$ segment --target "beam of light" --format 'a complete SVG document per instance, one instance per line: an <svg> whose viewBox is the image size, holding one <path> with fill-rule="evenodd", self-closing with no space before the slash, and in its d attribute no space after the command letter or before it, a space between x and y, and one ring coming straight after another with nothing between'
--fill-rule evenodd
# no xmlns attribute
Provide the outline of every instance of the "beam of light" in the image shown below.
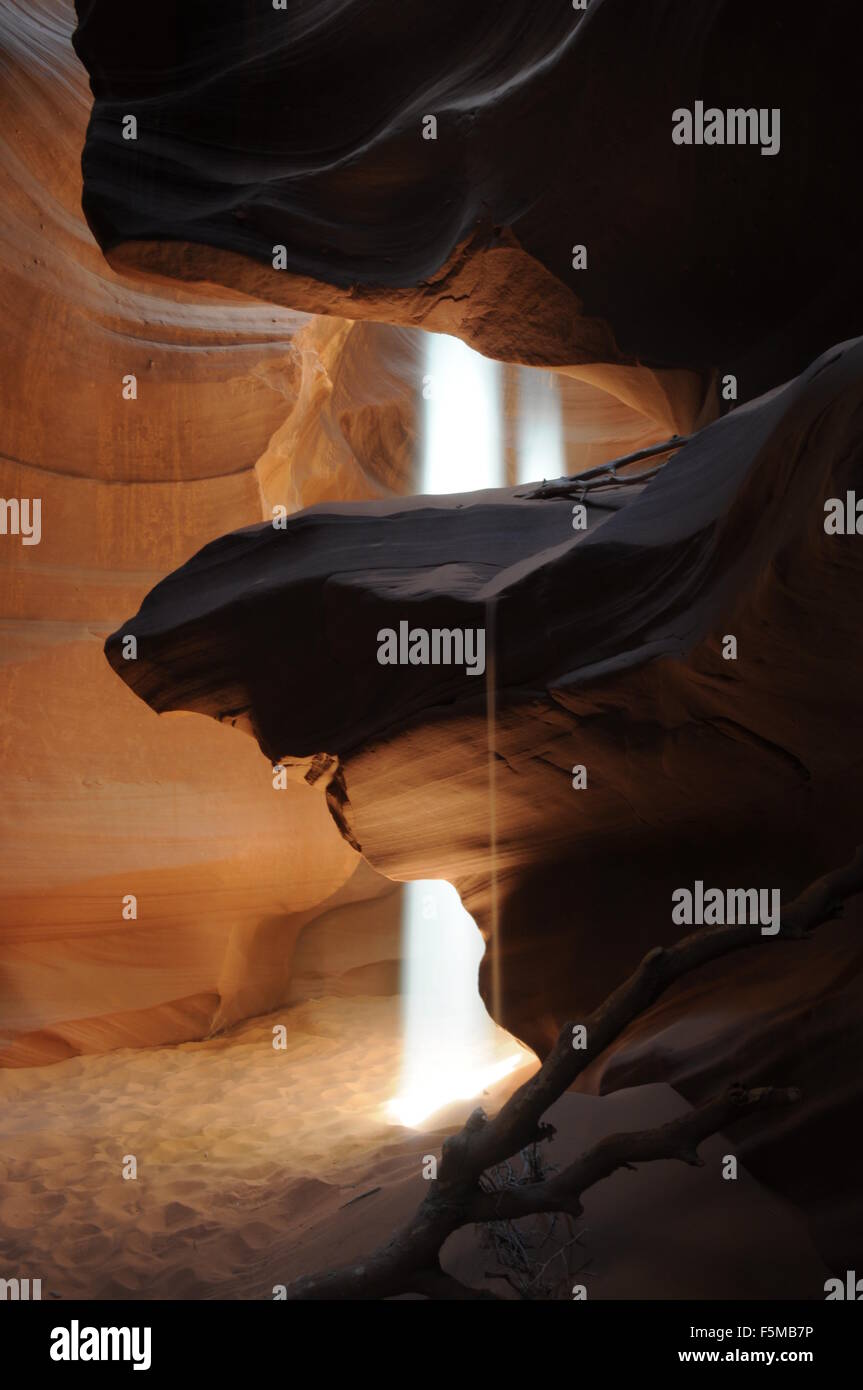
<svg viewBox="0 0 863 1390"><path fill-rule="evenodd" d="M444 335L429 334L426 349L424 384L425 409L424 413L421 492L436 494L501 486L503 482L501 401L501 364L481 356L460 340Z"/></svg>
<svg viewBox="0 0 863 1390"><path fill-rule="evenodd" d="M483 938L452 885L440 879L406 884L403 901L403 1061L398 1093L387 1106L391 1120L413 1127L454 1101L471 1099L533 1057L489 1017L478 991L478 970L484 949ZM497 487L504 485L504 434L501 364L479 355L456 338L429 334L426 342L421 493L432 494ZM496 917L496 852L493 818L489 825L492 919ZM490 747L494 733L493 653L487 655L489 730ZM497 1010L500 994L496 923L493 919L490 949Z"/></svg>
<svg viewBox="0 0 863 1390"><path fill-rule="evenodd" d="M471 1099L524 1063L531 1055L491 1020L478 993L478 970L484 947L481 934L451 884L442 880L425 880L406 884L403 902L403 971L404 1049L399 1091L387 1107L391 1119L412 1128L453 1101Z"/></svg>
<svg viewBox="0 0 863 1390"><path fill-rule="evenodd" d="M567 473L562 421L562 410L559 384L555 373L543 369L520 366L518 370L518 400L516 439L518 481L522 482L562 477Z"/></svg>

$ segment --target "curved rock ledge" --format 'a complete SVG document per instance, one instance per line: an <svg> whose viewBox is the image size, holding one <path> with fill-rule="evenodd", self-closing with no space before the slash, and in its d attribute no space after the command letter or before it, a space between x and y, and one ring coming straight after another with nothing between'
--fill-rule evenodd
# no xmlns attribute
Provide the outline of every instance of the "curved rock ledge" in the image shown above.
<svg viewBox="0 0 863 1390"><path fill-rule="evenodd" d="M585 14L555 0L441 1L432 10L417 0L239 7L227 0L138 0L119 9L111 0L78 0L77 52L90 73L95 100L84 153L85 211L97 239L116 264L233 286L278 304L356 318L369 316L458 334L492 357L543 364L626 363L736 371L746 399L803 368L820 350L854 332L863 208L857 190L859 135L856 16L852 6L831 0L797 13L781 0L652 1L594 0ZM772 157L751 146L681 147L672 141L672 112L701 100L708 106L781 110L781 143ZM588 248L587 269L572 269L575 244ZM135 142L121 136L128 114L139 122ZM273 269L273 245L285 246L286 269ZM422 138L428 115L437 120L437 139Z"/></svg>

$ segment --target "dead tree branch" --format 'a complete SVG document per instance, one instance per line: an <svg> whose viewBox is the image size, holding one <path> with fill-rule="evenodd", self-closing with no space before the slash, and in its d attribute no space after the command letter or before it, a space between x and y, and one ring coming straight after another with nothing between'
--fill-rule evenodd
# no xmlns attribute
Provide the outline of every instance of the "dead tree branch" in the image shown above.
<svg viewBox="0 0 863 1390"><path fill-rule="evenodd" d="M663 464L630 477L619 477L618 470L647 459L674 453L695 437L691 435L686 437L674 436L669 440L655 444L569 477L549 482L543 481L540 487L527 492L515 493L517 497L527 500L540 500L556 498L582 498L588 491L613 483L618 485L643 483L659 472Z"/></svg>
<svg viewBox="0 0 863 1390"><path fill-rule="evenodd" d="M863 889L863 850L861 846L847 865L820 878L782 910L779 934L765 939L758 924L703 928L669 947L651 950L632 974L585 1019L586 1047L573 1048L574 1023L566 1024L539 1070L515 1092L491 1121L477 1108L459 1133L444 1141L438 1177L412 1218L387 1243L357 1265L299 1279L287 1290L290 1299L377 1299L413 1291L439 1298L482 1297L479 1291L465 1289L441 1270L438 1255L449 1234L467 1224L492 1222L549 1212L581 1213L580 1195L617 1169L636 1162L674 1158L698 1164L697 1145L723 1127L761 1109L793 1103L799 1095L794 1089L733 1087L684 1116L656 1129L608 1136L559 1173L540 1182L490 1191L481 1182L484 1173L534 1143L550 1138L554 1131L541 1117L606 1048L673 983L690 972L736 950L805 937L824 922L839 915L844 900Z"/></svg>
<svg viewBox="0 0 863 1390"><path fill-rule="evenodd" d="M588 1189L620 1168L634 1163L662 1159L677 1159L691 1165L702 1166L697 1151L698 1145L713 1134L758 1109L793 1103L800 1097L796 1089L756 1088L749 1090L740 1086L732 1086L722 1095L712 1099L685 1115L655 1129L616 1133L606 1137L559 1174L539 1184L508 1188L494 1193L480 1192L468 1209L468 1219L473 1222L515 1220L525 1216L554 1212L566 1212L575 1217L581 1214L580 1196Z"/></svg>

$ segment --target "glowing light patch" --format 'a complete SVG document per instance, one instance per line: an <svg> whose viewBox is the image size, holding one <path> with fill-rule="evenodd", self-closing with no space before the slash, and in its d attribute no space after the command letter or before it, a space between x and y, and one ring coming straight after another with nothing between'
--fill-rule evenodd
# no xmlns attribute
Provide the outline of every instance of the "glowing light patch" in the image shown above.
<svg viewBox="0 0 863 1390"><path fill-rule="evenodd" d="M421 492L437 494L501 486L503 482L501 426L501 369L499 363L481 356L459 340L446 335L428 335L425 359L426 406L424 424Z"/></svg>
<svg viewBox="0 0 863 1390"><path fill-rule="evenodd" d="M521 366L518 370L518 395L517 440L518 478L520 482L559 478L566 473L566 459L563 436L562 413L559 383L551 371Z"/></svg>
<svg viewBox="0 0 863 1390"><path fill-rule="evenodd" d="M388 1103L387 1112L392 1119L409 1128L416 1127L442 1109L456 1101L475 1098L497 1081L502 1079L525 1062L523 1053L514 1053L490 1067L464 1072L458 1076L441 1076L435 1085L419 1086L415 1091L395 1097Z"/></svg>
<svg viewBox="0 0 863 1390"><path fill-rule="evenodd" d="M477 989L478 970L484 947L481 934L452 885L439 879L406 884L403 913L404 964L402 994L404 1017L404 1045L402 1069L398 1093L386 1108L391 1120L414 1127L453 1101L471 1099L530 1059L531 1054L495 1024L487 1012Z"/></svg>

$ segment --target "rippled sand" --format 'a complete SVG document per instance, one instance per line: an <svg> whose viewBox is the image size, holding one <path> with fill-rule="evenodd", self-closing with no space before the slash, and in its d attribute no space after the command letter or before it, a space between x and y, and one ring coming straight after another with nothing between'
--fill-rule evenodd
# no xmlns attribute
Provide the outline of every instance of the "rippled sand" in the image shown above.
<svg viewBox="0 0 863 1390"><path fill-rule="evenodd" d="M43 1298L273 1298L275 1288L301 1275L356 1259L386 1238L427 1192L421 1165L476 1102L464 1102L436 1115L424 1134L387 1123L386 1106L398 1087L402 1022L397 998L319 999L254 1021L207 1042L76 1058L50 1067L0 1073L0 1275L43 1279ZM742 1167L736 1183L722 1180L723 1155L734 1149L727 1137L718 1135L702 1146L703 1168L662 1161L618 1173L586 1194L581 1241L558 1255L554 1241L541 1248L554 1276L552 1297L569 1299L573 1282L585 1282L590 1298L823 1298L824 1268L799 1214L758 1184ZM601 1097L566 1092L548 1113L558 1132L544 1153L559 1168L610 1131L660 1124L689 1108L668 1085L634 1087ZM511 1297L508 1284L484 1278L496 1261L471 1227L457 1232L444 1247L443 1266L465 1280ZM491 1112L526 1075L522 1068L480 1098ZM137 1157L137 1180L121 1177L126 1154ZM286 1049L273 1050L273 1027L286 1026ZM573 1234L568 1224L556 1238L561 1246Z"/></svg>
<svg viewBox="0 0 863 1390"><path fill-rule="evenodd" d="M0 1173L0 1273L43 1279L43 1297L271 1297L273 1284L338 1259L338 1238L308 1239L303 1235L375 1184L406 1180L405 1210L422 1197L420 1159L430 1148L424 1137L389 1123L384 1109L397 1088L400 1059L401 1016L397 998L317 1000L252 1021L213 1041L76 1058L47 1068L0 1072L0 1104L3 1110ZM287 1031L284 1051L273 1048L273 1028L283 1023ZM137 1158L137 1180L123 1180L126 1155ZM507 1094L519 1076L508 1078L497 1094ZM449 1123L470 1105L447 1113Z"/></svg>

